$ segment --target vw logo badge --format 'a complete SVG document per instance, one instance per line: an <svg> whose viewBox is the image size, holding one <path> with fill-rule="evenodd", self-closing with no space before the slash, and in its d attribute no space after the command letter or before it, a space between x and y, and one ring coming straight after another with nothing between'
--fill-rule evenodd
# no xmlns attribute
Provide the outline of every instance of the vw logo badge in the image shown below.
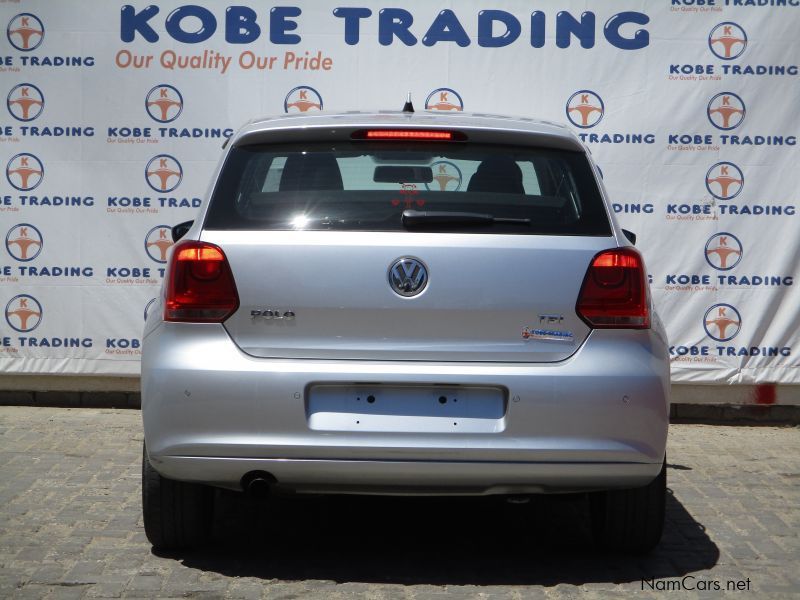
<svg viewBox="0 0 800 600"><path fill-rule="evenodd" d="M428 283L428 274L427 267L420 261L414 258L404 257L395 261L391 266L389 270L388 277L390 285L393 291L399 295L405 297L410 297L415 296L422 292Z"/></svg>

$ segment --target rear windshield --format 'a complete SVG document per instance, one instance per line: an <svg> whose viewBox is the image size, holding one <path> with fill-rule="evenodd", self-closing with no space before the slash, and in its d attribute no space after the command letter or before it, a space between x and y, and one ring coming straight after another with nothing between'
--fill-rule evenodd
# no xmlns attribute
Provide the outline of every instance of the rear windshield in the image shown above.
<svg viewBox="0 0 800 600"><path fill-rule="evenodd" d="M609 223L589 164L583 153L539 148L456 143L348 142L245 146L231 149L213 196L204 227L213 230L323 230L390 231L411 230L513 234L610 235ZM436 215L428 221L424 217L411 223L408 213Z"/></svg>

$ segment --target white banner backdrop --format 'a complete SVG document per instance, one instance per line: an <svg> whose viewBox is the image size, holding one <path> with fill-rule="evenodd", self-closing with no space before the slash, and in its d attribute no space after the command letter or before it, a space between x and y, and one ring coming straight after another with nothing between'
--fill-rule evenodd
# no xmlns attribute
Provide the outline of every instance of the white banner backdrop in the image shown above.
<svg viewBox="0 0 800 600"><path fill-rule="evenodd" d="M633 0L526 2L403 2L403 8L319 0L277 6L245 0L235 5L209 1L118 4L110 0L0 1L0 23L8 24L0 46L0 89L7 99L0 123L0 161L5 168L0 195L0 231L6 238L0 266L0 360L3 373L138 375L143 317L160 289L171 225L194 218L226 137L247 120L267 114L400 108L409 89L417 107L530 116L569 124L596 156L622 226L636 232L649 269L654 300L669 333L674 382L800 383L800 294L795 284L800 266L797 129L800 0Z"/></svg>

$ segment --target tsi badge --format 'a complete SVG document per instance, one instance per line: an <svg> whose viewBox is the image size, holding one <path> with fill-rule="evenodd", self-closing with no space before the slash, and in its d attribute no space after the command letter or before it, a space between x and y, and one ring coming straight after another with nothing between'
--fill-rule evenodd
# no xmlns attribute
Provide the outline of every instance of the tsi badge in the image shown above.
<svg viewBox="0 0 800 600"><path fill-rule="evenodd" d="M574 343L574 335L572 331L558 329L554 328L563 322L563 315L539 315L539 328L523 327L522 336L523 340L531 340L550 341L566 343Z"/></svg>

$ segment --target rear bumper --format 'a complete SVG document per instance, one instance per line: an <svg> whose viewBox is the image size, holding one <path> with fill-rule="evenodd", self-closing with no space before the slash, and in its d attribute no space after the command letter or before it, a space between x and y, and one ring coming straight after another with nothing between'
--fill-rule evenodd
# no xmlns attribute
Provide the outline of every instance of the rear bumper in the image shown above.
<svg viewBox="0 0 800 600"><path fill-rule="evenodd" d="M668 363L664 339L655 331L594 331L580 349L566 362L543 364L453 363L257 359L240 352L219 325L164 323L145 337L142 370L142 410L148 453L154 467L166 477L238 489L242 477L251 470L268 471L281 485L301 491L348 491L364 493L486 493L557 492L645 485L659 473L665 451L668 417ZM309 389L319 384L341 385L490 386L505 390L505 411L492 432L320 430L309 426Z"/></svg>
<svg viewBox="0 0 800 600"><path fill-rule="evenodd" d="M241 475L255 471L270 473L277 481L280 487L300 492L381 494L458 495L549 493L636 487L647 484L660 472L662 463L556 463L377 461L220 458L167 456L154 463L159 472L169 478L203 482L238 489Z"/></svg>

